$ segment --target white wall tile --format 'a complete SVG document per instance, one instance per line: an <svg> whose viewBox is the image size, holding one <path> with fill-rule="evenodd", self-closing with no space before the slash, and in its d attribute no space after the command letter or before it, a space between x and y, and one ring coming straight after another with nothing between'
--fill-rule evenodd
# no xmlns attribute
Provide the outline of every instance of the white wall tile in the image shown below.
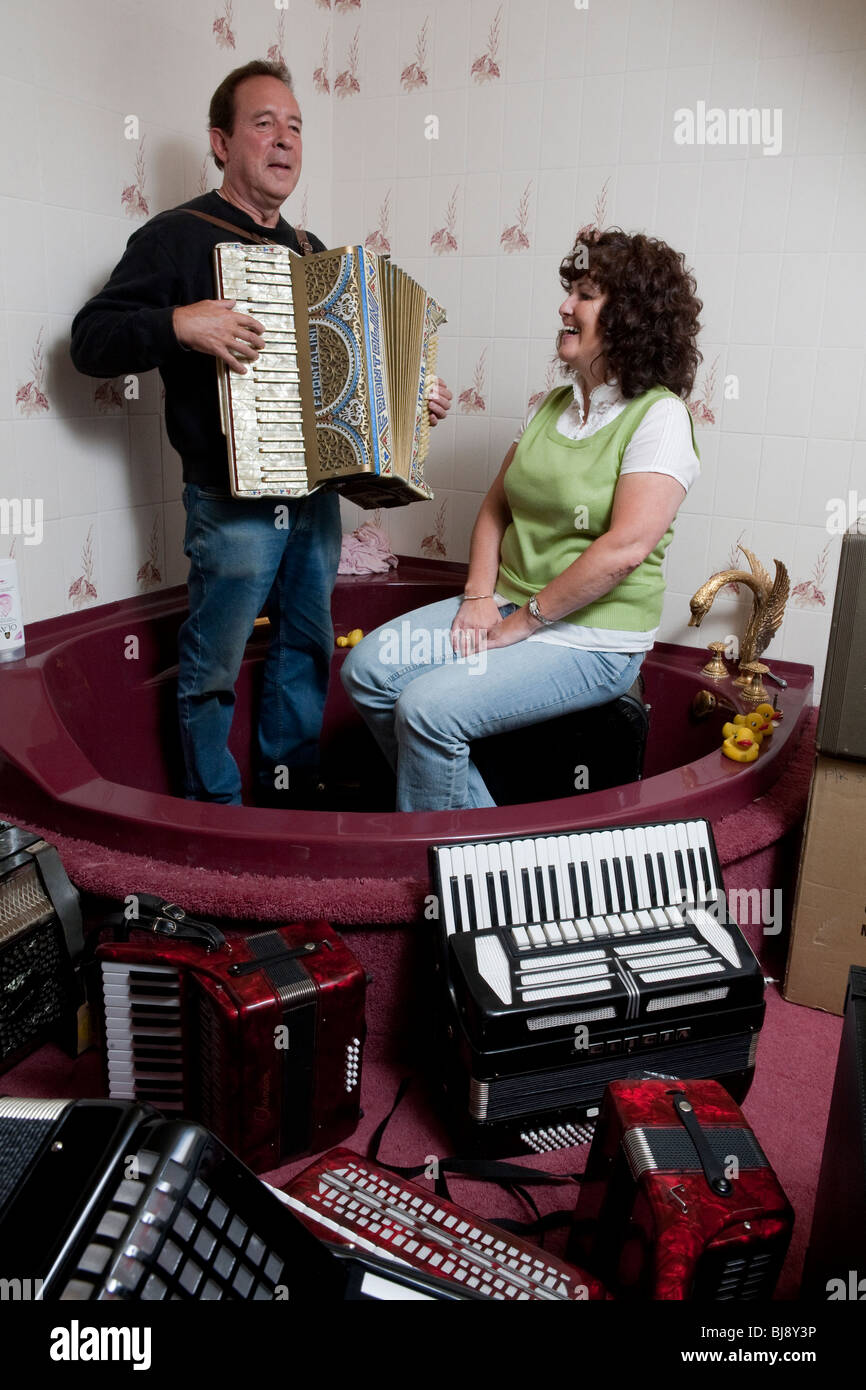
<svg viewBox="0 0 866 1390"><path fill-rule="evenodd" d="M10 311L46 313L51 309L46 268L45 233L45 215L40 204L9 198L2 200L3 253L1 262L3 276L5 307Z"/></svg>
<svg viewBox="0 0 866 1390"><path fill-rule="evenodd" d="M866 319L866 256L861 252L830 255L821 337L821 347L857 347L863 344Z"/></svg>
<svg viewBox="0 0 866 1390"><path fill-rule="evenodd" d="M739 515L751 518L754 514L759 475L762 439L758 433L743 434L725 430L719 436L719 442L714 510L718 514L730 514L735 511Z"/></svg>
<svg viewBox="0 0 866 1390"><path fill-rule="evenodd" d="M466 169L471 173L498 170L502 168L505 109L505 90L498 84L493 87L473 87L469 90L467 102L467 140Z"/></svg>
<svg viewBox="0 0 866 1390"><path fill-rule="evenodd" d="M736 375L739 385L739 397L725 400L722 407L721 424L724 431L732 430L744 433L759 433L763 429L766 412L771 352L769 348L737 344L732 344L728 350L725 365L726 373Z"/></svg>
<svg viewBox="0 0 866 1390"><path fill-rule="evenodd" d="M616 171L615 188L612 211L609 216L614 223L631 232L652 233L656 225L656 207L658 194L659 164L639 165L621 164Z"/></svg>
<svg viewBox="0 0 866 1390"><path fill-rule="evenodd" d="M439 117L438 139L430 141L430 167L434 174L443 176L447 174L463 177L467 166L466 156L468 137L467 123L468 93L464 90L437 89L432 93L428 111Z"/></svg>
<svg viewBox="0 0 866 1390"><path fill-rule="evenodd" d="M532 268L529 258L520 258L516 256L502 256L498 262L495 300L494 333L497 338L519 338L525 350L525 342L528 332L531 302Z"/></svg>
<svg viewBox="0 0 866 1390"><path fill-rule="evenodd" d="M800 525L814 527L825 525L829 516L828 503L832 499L843 499L846 503L853 449L852 442L819 438L811 438L807 444L803 484L797 521Z"/></svg>
<svg viewBox="0 0 866 1390"><path fill-rule="evenodd" d="M494 342L492 353L491 397L493 414L513 417L519 414L526 397L527 359L527 348L525 340L505 339Z"/></svg>
<svg viewBox="0 0 866 1390"><path fill-rule="evenodd" d="M780 269L778 256L767 254L744 254L739 255L731 328L731 334L736 342L760 344L772 341L777 302Z"/></svg>
<svg viewBox="0 0 866 1390"><path fill-rule="evenodd" d="M666 123L667 114L666 103L667 72L663 69L647 69L629 73L622 92L622 113L620 157L626 164L655 162L659 160L667 134Z"/></svg>
<svg viewBox="0 0 866 1390"><path fill-rule="evenodd" d="M800 157L795 161L789 206L785 250L792 252L825 252L828 248L828 238L835 218L843 160L837 156ZM848 246L837 246L833 249L846 250Z"/></svg>
<svg viewBox="0 0 866 1390"><path fill-rule="evenodd" d="M702 171L699 212L695 245L698 252L731 253L739 248L747 164L743 161L725 163L705 164Z"/></svg>
<svg viewBox="0 0 866 1390"><path fill-rule="evenodd" d="M668 63L671 68L691 67L702 61L708 61L712 53L716 23L724 14L712 0L674 0L669 41Z"/></svg>
<svg viewBox="0 0 866 1390"><path fill-rule="evenodd" d="M752 0L727 0L716 27L713 48L713 58L715 64L733 64L741 60L744 54L753 54L759 44L763 6L754 4Z"/></svg>
<svg viewBox="0 0 866 1390"><path fill-rule="evenodd" d="M460 329L462 333L485 339L492 338L494 330L494 319L497 308L497 257L474 256L463 260L462 271Z"/></svg>
<svg viewBox="0 0 866 1390"><path fill-rule="evenodd" d="M779 258L780 266L779 293L775 332L775 340L778 345L803 347L814 344L817 326L822 322L822 312L826 326L826 291L828 260L827 255L787 254Z"/></svg>
<svg viewBox="0 0 866 1390"><path fill-rule="evenodd" d="M540 157L543 168L573 170L578 161L579 117L582 86L581 81L551 80L544 84Z"/></svg>
<svg viewBox="0 0 866 1390"><path fill-rule="evenodd" d="M599 76L586 76L583 82L580 131L578 150L579 162L583 165L599 165L606 166L615 164L619 155L624 79L620 74Z"/></svg>
<svg viewBox="0 0 866 1390"><path fill-rule="evenodd" d="M853 438L863 371L864 354L862 350L821 349L818 353L814 400L811 421L811 433L817 436L830 438L847 439Z"/></svg>
<svg viewBox="0 0 866 1390"><path fill-rule="evenodd" d="M833 4L821 10L820 14L815 14L810 32L810 49L820 52L826 52L866 46L866 14L858 0L834 0Z"/></svg>
<svg viewBox="0 0 866 1390"><path fill-rule="evenodd" d="M746 167L746 183L740 230L740 245L756 252L781 251L784 245L794 161L785 157L771 158L758 157L748 159Z"/></svg>
<svg viewBox="0 0 866 1390"><path fill-rule="evenodd" d="M693 592L703 581L706 576L711 520L708 516L680 511L675 524L675 534L667 555L667 583L672 589Z"/></svg>
<svg viewBox="0 0 866 1390"><path fill-rule="evenodd" d="M866 226L866 155L846 157L842 162L838 201L832 246L833 251L850 252L862 251L864 230Z"/></svg>
<svg viewBox="0 0 866 1390"><path fill-rule="evenodd" d="M661 165L656 220L656 234L677 250L685 252L688 257L694 254L697 225L698 194L701 170L699 165L681 165L669 163Z"/></svg>
<svg viewBox="0 0 866 1390"><path fill-rule="evenodd" d="M464 254L469 256L490 254L498 251L501 228L499 224L499 204L500 174L477 174L467 180L464 208L465 247Z"/></svg>
<svg viewBox="0 0 866 1390"><path fill-rule="evenodd" d="M629 22L631 6L630 0L606 0L603 5L593 5L590 0L585 69L587 75L598 74L619 73L625 70L627 49L625 36Z"/></svg>
<svg viewBox="0 0 866 1390"><path fill-rule="evenodd" d="M561 5L554 3L548 18L548 6L544 2L509 6L507 33L506 61L507 71L512 82L532 82L542 80L545 72L546 43L548 24L552 21L557 30L563 21L567 26L565 42L570 43L573 39L574 21L580 19L579 15L564 14Z"/></svg>
<svg viewBox="0 0 866 1390"><path fill-rule="evenodd" d="M797 139L797 153L807 155L842 153L845 147L846 121L851 93L854 62L854 53L850 52L811 52L807 61Z"/></svg>
<svg viewBox="0 0 866 1390"><path fill-rule="evenodd" d="M543 98L543 84L523 82L509 87L507 101L504 107L504 134L502 150L502 169L507 170L537 169L539 163L541 122Z"/></svg>
<svg viewBox="0 0 866 1390"><path fill-rule="evenodd" d="M812 0L763 0L763 21L760 39L760 52L762 57L789 57L804 53L808 50L809 32L815 11Z"/></svg>
<svg viewBox="0 0 866 1390"><path fill-rule="evenodd" d="M551 0L548 10L548 19L546 31L545 76L547 82L562 78L574 78L582 75L585 68L586 51L589 41L591 16L588 8L579 9L560 0Z"/></svg>
<svg viewBox="0 0 866 1390"><path fill-rule="evenodd" d="M63 555L61 541L61 522L56 520L45 521L42 544L35 546L16 546L16 555L21 585L26 642L26 625L66 612L67 597L64 585Z"/></svg>
<svg viewBox="0 0 866 1390"><path fill-rule="evenodd" d="M763 444L755 511L755 520L785 522L791 525L796 525L805 466L805 439L766 435L763 440Z"/></svg>
<svg viewBox="0 0 866 1390"><path fill-rule="evenodd" d="M669 70L667 78L665 104L665 118L662 135L662 160L683 163L702 162L705 147L694 143L678 143L674 136L680 125L680 112L691 112L694 117L699 101L706 102L712 70L708 60L705 64L685 67L674 67Z"/></svg>
<svg viewBox="0 0 866 1390"><path fill-rule="evenodd" d="M737 256L732 254L696 254L691 261L697 283L697 293L704 306L700 316L704 337L707 341L726 342L729 338L737 270Z"/></svg>
<svg viewBox="0 0 866 1390"><path fill-rule="evenodd" d="M788 435L802 435L808 433L810 410L815 383L816 351L806 348L780 348L773 349L768 394L765 427L768 433Z"/></svg>

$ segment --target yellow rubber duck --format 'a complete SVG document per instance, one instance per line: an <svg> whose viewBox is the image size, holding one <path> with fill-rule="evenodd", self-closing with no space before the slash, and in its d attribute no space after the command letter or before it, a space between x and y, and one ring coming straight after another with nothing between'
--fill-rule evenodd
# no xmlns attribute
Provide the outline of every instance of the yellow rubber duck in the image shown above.
<svg viewBox="0 0 866 1390"><path fill-rule="evenodd" d="M359 628L354 628L346 635L336 637L336 646L340 648L353 647L357 645L363 638L364 634L363 630Z"/></svg>
<svg viewBox="0 0 866 1390"><path fill-rule="evenodd" d="M756 706L756 713L763 715L765 719L769 722L771 726L766 732L772 733L777 723L782 720L783 716L782 712L776 709L769 703L765 702Z"/></svg>
<svg viewBox="0 0 866 1390"><path fill-rule="evenodd" d="M743 725L725 724L722 731L725 737L722 747L723 754L734 761L741 762L752 762L757 758L760 750L759 740L750 729Z"/></svg>

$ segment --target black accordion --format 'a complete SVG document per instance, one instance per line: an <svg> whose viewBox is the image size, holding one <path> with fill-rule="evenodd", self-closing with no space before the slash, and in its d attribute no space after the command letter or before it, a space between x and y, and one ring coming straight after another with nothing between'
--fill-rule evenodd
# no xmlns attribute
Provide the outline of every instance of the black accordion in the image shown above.
<svg viewBox="0 0 866 1390"><path fill-rule="evenodd" d="M53 1101L0 1098L0 1250L3 1254L4 1296L15 1300L114 1301L220 1300L317 1304L350 1300L480 1300L485 1295L436 1276L434 1270L415 1269L363 1250L321 1240L285 1205L285 1199L252 1173L202 1125L160 1116L149 1106L126 1101Z"/></svg>
<svg viewBox="0 0 866 1390"><path fill-rule="evenodd" d="M28 830L0 821L0 1071L48 1041L56 1041L73 1056L78 1050L78 1011L84 999L78 973L83 947L83 930L78 894L68 878L55 848Z"/></svg>
<svg viewBox="0 0 866 1390"><path fill-rule="evenodd" d="M540 1152L589 1141L607 1082L637 1075L716 1079L741 1101L750 1086L764 1010L762 970L742 934L727 913L721 873L709 822L695 820L431 848L431 872L439 907L438 930L444 989L447 1085L465 1142L486 1153Z"/></svg>
<svg viewBox="0 0 866 1390"><path fill-rule="evenodd" d="M134 1100L201 1122L258 1172L273 1168L294 1157L320 1150L352 1134L359 1121L366 973L351 951L326 922L289 925L256 932L224 931L189 916L181 907L138 894L138 920L114 919L114 940L103 940L96 949L96 979L93 986L104 1043L107 1091L112 1098Z"/></svg>
<svg viewBox="0 0 866 1390"><path fill-rule="evenodd" d="M112 1100L29 1100L0 1098L0 1278L6 1298L75 1301L239 1300L314 1303L361 1299L445 1299L481 1297L428 1273L318 1239L269 1188L203 1127L186 1121L164 1119L148 1106Z"/></svg>

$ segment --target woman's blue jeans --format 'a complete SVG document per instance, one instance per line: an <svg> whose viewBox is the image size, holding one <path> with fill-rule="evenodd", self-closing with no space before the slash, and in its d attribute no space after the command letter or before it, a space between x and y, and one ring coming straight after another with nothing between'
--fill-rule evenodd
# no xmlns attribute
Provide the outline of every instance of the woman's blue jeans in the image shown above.
<svg viewBox="0 0 866 1390"><path fill-rule="evenodd" d="M335 493L318 493L308 498L239 500L190 484L183 490L186 512L185 552L189 558L189 615L179 631L178 706L186 772L185 792L188 798L234 804L241 803L241 776L227 745L235 706L235 689L247 640L264 605L271 622L271 641L266 655L259 717L256 778L261 790L272 793L281 768L313 767L318 761L318 746L333 649L331 599L341 548L339 501Z"/></svg>
<svg viewBox="0 0 866 1390"><path fill-rule="evenodd" d="M602 652L526 641L456 659L450 647L450 627L460 604L456 597L417 609L370 633L350 654L342 670L343 685L397 774L397 810L406 811L489 807L495 804L468 753L472 739L548 720L558 715L605 703L625 693L635 681L645 653ZM515 610L511 603L499 609L504 617Z"/></svg>

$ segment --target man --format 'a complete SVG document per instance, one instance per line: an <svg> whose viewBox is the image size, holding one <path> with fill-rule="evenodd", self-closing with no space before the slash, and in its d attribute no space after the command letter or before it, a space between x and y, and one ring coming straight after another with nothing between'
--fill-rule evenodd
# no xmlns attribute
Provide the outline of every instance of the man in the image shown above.
<svg viewBox="0 0 866 1390"><path fill-rule="evenodd" d="M199 214L301 251L298 233L280 217L280 207L296 186L301 171L302 119L287 70L279 64L256 60L230 73L213 94L209 117L211 149L224 178L221 188L158 216L134 234L106 286L79 312L72 326L72 358L79 371L104 377L159 368L165 386L167 432L184 465L185 551L189 559L189 615L179 632L178 702L188 798L235 804L241 803L241 775L227 745L234 709L234 690L246 643L257 615L266 604L273 634L266 658L259 722L256 779L261 804L305 804L318 784L318 744L333 647L330 601L341 547L339 501L335 493L318 493L308 498L239 500L230 497L225 439L221 431L214 357L241 373L264 346L262 323L234 308L235 300L213 300L212 248L233 236ZM430 402L431 425L446 413L451 394L441 383ZM308 237L314 251L326 249L316 237ZM288 783L289 799L275 794Z"/></svg>

